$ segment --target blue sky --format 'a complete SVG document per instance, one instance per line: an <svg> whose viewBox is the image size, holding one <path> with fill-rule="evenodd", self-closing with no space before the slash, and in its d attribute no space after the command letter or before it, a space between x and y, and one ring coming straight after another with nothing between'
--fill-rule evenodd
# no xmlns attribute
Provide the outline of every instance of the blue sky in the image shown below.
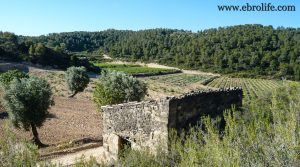
<svg viewBox="0 0 300 167"><path fill-rule="evenodd" d="M0 0L0 31L6 31L13 32L19 35L40 35L55 32L84 31L98 31L111 28L136 30L154 28L172 28L196 31L211 28L242 24L258 24L289 27L300 27L300 0L146 0L52 0ZM216 5L235 5L244 4L248 2L253 4L268 3L272 3L275 5L287 5L292 4L296 6L296 12L219 12Z"/></svg>

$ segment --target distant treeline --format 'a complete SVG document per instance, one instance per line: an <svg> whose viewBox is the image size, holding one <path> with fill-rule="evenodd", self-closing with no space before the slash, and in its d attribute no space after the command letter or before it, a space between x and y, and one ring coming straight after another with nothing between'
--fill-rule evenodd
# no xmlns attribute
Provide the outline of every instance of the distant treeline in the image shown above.
<svg viewBox="0 0 300 167"><path fill-rule="evenodd" d="M36 40L31 40L31 37L24 37L16 36L15 34L7 32L0 32L0 60L11 61L27 61L31 62L35 64L39 64L47 66L52 66L58 68L65 69L71 66L85 66L88 70L95 71L100 71L95 67L93 67L87 59L82 59L79 57L68 53L59 46L54 47L46 46L44 43L35 41Z"/></svg>
<svg viewBox="0 0 300 167"><path fill-rule="evenodd" d="M58 52L62 55L66 52L72 52L93 51L98 50L111 56L117 58L122 58L130 60L152 61L184 68L195 69L225 73L233 73L237 75L254 76L263 75L278 78L285 77L289 79L300 80L300 29L279 27L275 29L271 26L253 25L241 25L236 26L200 31L196 33L188 31L168 29L154 29L138 31L118 30L109 30L97 32L84 32L54 33L46 36L32 37L15 37L21 47L24 45L28 48L28 41L34 43L33 47L38 47L40 42L46 47ZM3 42L0 36L0 49L2 49ZM4 50L5 51L10 48L9 44Z"/></svg>

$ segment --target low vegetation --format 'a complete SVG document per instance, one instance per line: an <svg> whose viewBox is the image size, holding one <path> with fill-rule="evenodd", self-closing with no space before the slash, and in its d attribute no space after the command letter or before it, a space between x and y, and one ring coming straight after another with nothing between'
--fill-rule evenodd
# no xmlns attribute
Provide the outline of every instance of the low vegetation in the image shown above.
<svg viewBox="0 0 300 167"><path fill-rule="evenodd" d="M16 137L10 130L7 122L7 124L3 125L5 126L5 130L3 134L1 134L0 143L0 166L3 167L27 167L36 166L38 159L38 148L34 145L25 141L18 141Z"/></svg>
<svg viewBox="0 0 300 167"><path fill-rule="evenodd" d="M143 99L147 92L147 86L141 81L137 79L122 72L118 72L115 71L111 72L104 72L102 73L98 83L96 83L96 86L93 94L93 98L95 102L99 107L105 105L109 105L127 102L132 101L139 101Z"/></svg>
<svg viewBox="0 0 300 167"><path fill-rule="evenodd" d="M72 93L72 95L70 95L70 97L74 97L77 93L84 91L84 90L88 85L90 81L90 80L85 67L73 67L75 66L68 68L65 74L65 78L69 89Z"/></svg>

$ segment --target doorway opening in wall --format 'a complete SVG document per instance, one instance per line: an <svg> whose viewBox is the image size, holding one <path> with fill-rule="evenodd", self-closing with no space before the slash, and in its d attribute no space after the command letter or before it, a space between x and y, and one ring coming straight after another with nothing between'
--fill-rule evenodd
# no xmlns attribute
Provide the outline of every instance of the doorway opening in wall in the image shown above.
<svg viewBox="0 0 300 167"><path fill-rule="evenodd" d="M127 149L131 149L131 141L129 141L129 138L126 138L120 137L120 140L119 145L120 143L119 147L121 151L121 153L125 151Z"/></svg>

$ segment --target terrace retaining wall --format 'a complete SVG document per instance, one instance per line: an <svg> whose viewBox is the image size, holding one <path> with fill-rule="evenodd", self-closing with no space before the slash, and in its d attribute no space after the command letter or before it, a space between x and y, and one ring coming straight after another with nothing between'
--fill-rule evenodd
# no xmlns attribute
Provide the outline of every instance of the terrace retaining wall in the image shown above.
<svg viewBox="0 0 300 167"><path fill-rule="evenodd" d="M182 71L180 70L174 70L170 71L164 71L153 73L144 73L132 74L132 76L139 78L154 76L166 75L171 74L175 74L182 73Z"/></svg>

